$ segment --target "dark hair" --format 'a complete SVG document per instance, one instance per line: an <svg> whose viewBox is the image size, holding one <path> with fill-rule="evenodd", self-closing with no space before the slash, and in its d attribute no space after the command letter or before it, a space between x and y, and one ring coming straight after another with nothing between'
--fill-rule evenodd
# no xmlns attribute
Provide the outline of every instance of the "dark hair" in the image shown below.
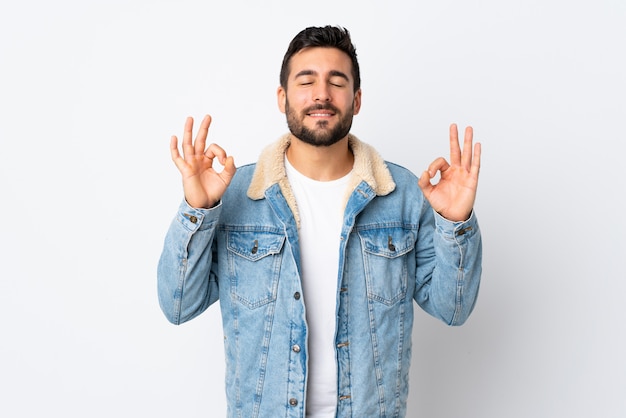
<svg viewBox="0 0 626 418"><path fill-rule="evenodd" d="M360 88L360 73L356 50L351 40L349 31L343 27L326 26L322 27L309 27L303 30L295 36L289 45L284 57L280 73L280 84L286 91L287 85L287 81L290 69L290 61L293 55L302 50L309 47L323 47L336 48L342 51L348 55L352 62L352 74L354 81L354 93Z"/></svg>

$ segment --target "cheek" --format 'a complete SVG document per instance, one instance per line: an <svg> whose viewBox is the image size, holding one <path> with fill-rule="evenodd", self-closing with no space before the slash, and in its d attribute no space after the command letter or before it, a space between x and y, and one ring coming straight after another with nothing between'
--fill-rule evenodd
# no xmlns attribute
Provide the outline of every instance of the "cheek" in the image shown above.
<svg viewBox="0 0 626 418"><path fill-rule="evenodd" d="M294 92L288 96L289 102L292 108L303 108L308 102L308 96L306 92L304 91L297 91L299 92Z"/></svg>
<svg viewBox="0 0 626 418"><path fill-rule="evenodd" d="M289 97L289 99L285 102L285 106L286 112L284 113L290 113L293 115L300 115L307 106L308 102L304 101L300 98L294 95Z"/></svg>

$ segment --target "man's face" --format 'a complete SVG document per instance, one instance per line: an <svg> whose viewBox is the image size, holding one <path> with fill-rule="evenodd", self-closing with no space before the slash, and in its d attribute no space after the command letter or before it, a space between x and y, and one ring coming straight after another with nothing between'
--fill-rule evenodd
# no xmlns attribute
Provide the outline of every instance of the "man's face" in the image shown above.
<svg viewBox="0 0 626 418"><path fill-rule="evenodd" d="M293 135L302 141L315 146L329 146L346 137L350 130L353 118L360 110L361 91L354 92L352 73L352 63L347 54L335 48L314 47L301 50L290 59L290 70L287 82L287 89L278 88L278 101L280 110L286 114L288 127Z"/></svg>

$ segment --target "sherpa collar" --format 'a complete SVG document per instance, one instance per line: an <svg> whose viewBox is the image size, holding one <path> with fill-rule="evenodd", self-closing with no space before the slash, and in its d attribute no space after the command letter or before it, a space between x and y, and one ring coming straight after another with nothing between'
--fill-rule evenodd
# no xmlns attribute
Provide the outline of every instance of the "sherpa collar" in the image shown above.
<svg viewBox="0 0 626 418"><path fill-rule="evenodd" d="M253 200L263 199L265 191L271 186L278 183L284 196L294 215L298 224L300 222L295 199L287 178L284 162L285 153L291 142L291 134L285 134L279 140L268 146L262 151L256 166L247 194ZM348 139L348 144L354 155L354 164L344 206L353 190L364 180L378 196L383 196L389 194L395 189L395 183L383 159L373 147L359 140L350 133Z"/></svg>

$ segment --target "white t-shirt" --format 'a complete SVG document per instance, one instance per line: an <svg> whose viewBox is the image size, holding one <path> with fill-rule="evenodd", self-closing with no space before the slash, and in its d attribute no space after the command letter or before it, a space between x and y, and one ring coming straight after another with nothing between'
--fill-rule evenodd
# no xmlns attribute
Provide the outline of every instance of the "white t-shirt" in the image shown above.
<svg viewBox="0 0 626 418"><path fill-rule="evenodd" d="M334 342L335 338L337 287L340 237L343 219L344 201L349 174L337 180L322 182L310 179L297 171L285 158L286 173L296 199L301 222L299 233L301 249L302 283L307 322L309 331L308 344L308 371L306 409L306 418L335 418L337 403L337 371Z"/></svg>

